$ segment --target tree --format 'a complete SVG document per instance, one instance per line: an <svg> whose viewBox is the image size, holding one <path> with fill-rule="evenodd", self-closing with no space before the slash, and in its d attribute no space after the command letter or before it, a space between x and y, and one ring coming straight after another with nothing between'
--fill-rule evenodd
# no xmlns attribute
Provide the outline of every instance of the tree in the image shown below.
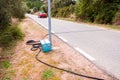
<svg viewBox="0 0 120 80"><path fill-rule="evenodd" d="M10 6L10 1L6 0L0 0L0 28L8 26L11 20L9 19L11 19Z"/></svg>
<svg viewBox="0 0 120 80"><path fill-rule="evenodd" d="M35 8L39 11L40 10L42 5L43 5L43 2L40 0L27 0L26 3L27 6L31 9Z"/></svg>
<svg viewBox="0 0 120 80"><path fill-rule="evenodd" d="M75 12L78 19L85 20L90 16L91 16L92 12L92 11L91 7L92 9L93 0L79 0L79 2L76 6L76 11Z"/></svg>
<svg viewBox="0 0 120 80"><path fill-rule="evenodd" d="M25 11L25 7L23 3L23 0L12 0L11 6L12 4L11 9L12 16L20 19L24 18Z"/></svg>
<svg viewBox="0 0 120 80"><path fill-rule="evenodd" d="M22 0L0 0L0 28L1 28L5 27L9 25L11 21L11 17L22 18L24 17L24 9L22 5L23 0L22 2Z"/></svg>
<svg viewBox="0 0 120 80"><path fill-rule="evenodd" d="M52 0L52 4L53 8L60 8L68 6L72 4L74 4L76 3L72 0Z"/></svg>
<svg viewBox="0 0 120 80"><path fill-rule="evenodd" d="M120 0L80 0L77 2L79 2L76 7L76 12L75 10L77 18L77 19L86 20L87 21L101 23L106 23L104 24L110 23L111 24L113 20L113 18L114 18L117 11L118 11L118 7L116 7L120 4Z"/></svg>

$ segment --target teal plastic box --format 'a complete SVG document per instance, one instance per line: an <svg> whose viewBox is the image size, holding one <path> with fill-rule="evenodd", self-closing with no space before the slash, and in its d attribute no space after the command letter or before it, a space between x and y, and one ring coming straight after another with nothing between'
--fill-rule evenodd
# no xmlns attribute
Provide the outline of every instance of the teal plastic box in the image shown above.
<svg viewBox="0 0 120 80"><path fill-rule="evenodd" d="M40 41L41 43L43 53L44 52L48 52L52 50L52 46L49 40L45 39L47 40L42 40Z"/></svg>

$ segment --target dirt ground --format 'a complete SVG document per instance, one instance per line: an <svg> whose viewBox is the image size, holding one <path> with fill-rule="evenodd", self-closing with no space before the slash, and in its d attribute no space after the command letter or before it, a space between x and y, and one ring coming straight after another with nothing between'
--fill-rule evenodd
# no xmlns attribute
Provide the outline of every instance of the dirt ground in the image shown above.
<svg viewBox="0 0 120 80"><path fill-rule="evenodd" d="M8 69L7 72L11 71L14 72L9 74L12 78L12 80L93 80L91 79L85 78L74 75L71 74L66 72L54 69L47 66L39 62L35 59L35 55L36 55L38 51L36 51L34 52L29 49L32 47L25 44L26 42L27 41L32 39L37 41L38 40L42 39L43 36L47 34L47 30L42 27L36 23L32 20L28 18L27 18L23 20L21 24L23 32L24 32L26 36L25 36L24 40L19 42L14 51L14 55L12 57L11 61L11 65ZM69 46L57 37L54 35L52 35L53 48L54 47L56 48L52 50L54 51L48 52L50 53L45 53L41 52L39 56L39 59L43 61L58 67L61 68L69 70L82 74L95 77L101 78L105 80L116 80L97 67L85 58L82 56L76 51ZM44 72L49 69L52 70L54 74L52 77L45 79L43 77Z"/></svg>

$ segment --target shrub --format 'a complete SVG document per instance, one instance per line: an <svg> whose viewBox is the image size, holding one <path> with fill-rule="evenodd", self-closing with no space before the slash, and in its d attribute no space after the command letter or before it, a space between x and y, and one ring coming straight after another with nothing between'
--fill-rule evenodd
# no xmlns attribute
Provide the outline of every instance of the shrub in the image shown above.
<svg viewBox="0 0 120 80"><path fill-rule="evenodd" d="M48 6L42 5L41 7L41 11L45 12L46 14L48 11Z"/></svg>
<svg viewBox="0 0 120 80"><path fill-rule="evenodd" d="M76 5L75 12L76 17L77 19L86 20L88 19L89 21L88 16L91 16L92 10L91 8L93 7L91 6L93 2L93 0L81 0L81 2L80 3Z"/></svg>
<svg viewBox="0 0 120 80"><path fill-rule="evenodd" d="M35 7L34 6L33 11L34 13L38 11L39 10Z"/></svg>
<svg viewBox="0 0 120 80"><path fill-rule="evenodd" d="M20 19L23 18L24 18L25 11L24 8L22 1L23 3L23 0L0 0L0 29L3 28L1 29L5 28L5 27L10 25L11 21L11 17L15 17Z"/></svg>
<svg viewBox="0 0 120 80"><path fill-rule="evenodd" d="M59 12L55 15L58 17L63 17L63 15L65 11L63 8L59 8L58 11Z"/></svg>
<svg viewBox="0 0 120 80"><path fill-rule="evenodd" d="M18 1L14 0L12 1L11 2L11 9L10 13L11 11L11 16L17 18L21 19L25 17L24 15L25 13L25 7L23 3L24 0L16 0Z"/></svg>
<svg viewBox="0 0 120 80"><path fill-rule="evenodd" d="M95 18L95 22L100 23L106 23L104 24L110 23L111 24L114 17L117 11L117 4L115 3L111 3L107 2L109 3L104 4L106 3L102 3L97 7L102 7L98 10L100 11L97 11L98 13ZM99 2L100 2L100 1L99 0Z"/></svg>
<svg viewBox="0 0 120 80"><path fill-rule="evenodd" d="M52 18L53 17L56 17L57 12L58 14L58 9L53 9L51 13Z"/></svg>
<svg viewBox="0 0 120 80"><path fill-rule="evenodd" d="M76 6L75 12L77 20L78 19L83 20L91 22L103 23L108 24L108 23L112 23L112 21L115 15L118 10L118 7L117 6L120 2L119 0L113 0L115 1L111 0L112 1L104 0L80 0L80 1Z"/></svg>
<svg viewBox="0 0 120 80"><path fill-rule="evenodd" d="M120 25L120 11L118 11L115 16L113 22L115 23L113 24Z"/></svg>
<svg viewBox="0 0 120 80"><path fill-rule="evenodd" d="M29 10L26 10L27 13L31 13L31 10L27 9Z"/></svg>
<svg viewBox="0 0 120 80"><path fill-rule="evenodd" d="M47 69L46 72L45 70L42 76L43 80L48 80L54 76L54 74L52 70L51 69Z"/></svg>
<svg viewBox="0 0 120 80"><path fill-rule="evenodd" d="M6 1L8 0L0 0L0 28L4 28L4 27L8 26L11 20L10 7L9 9L10 6L8 2ZM7 3L6 4L6 2L7 2Z"/></svg>
<svg viewBox="0 0 120 80"><path fill-rule="evenodd" d="M6 60L7 61L3 61L4 67L4 68L8 68L10 66L10 62Z"/></svg>
<svg viewBox="0 0 120 80"><path fill-rule="evenodd" d="M13 44L13 38L12 33L8 31L9 32L6 31L4 32L0 35L0 46L2 47L6 47L11 45L12 42Z"/></svg>
<svg viewBox="0 0 120 80"><path fill-rule="evenodd" d="M52 16L63 17L69 17L71 13L72 15L74 13L74 9L75 7L76 6L73 5L65 7L52 10Z"/></svg>
<svg viewBox="0 0 120 80"><path fill-rule="evenodd" d="M25 35L21 32L20 28L11 26L7 27L6 29L2 30L0 30L0 34L1 32L0 37L0 46L3 47L7 47L12 46L15 41L18 40L22 39L24 36Z"/></svg>

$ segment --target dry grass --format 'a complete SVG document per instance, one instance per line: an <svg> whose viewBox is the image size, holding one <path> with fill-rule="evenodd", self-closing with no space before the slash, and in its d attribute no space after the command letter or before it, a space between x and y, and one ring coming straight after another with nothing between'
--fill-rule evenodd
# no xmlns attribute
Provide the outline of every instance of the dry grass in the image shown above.
<svg viewBox="0 0 120 80"><path fill-rule="evenodd" d="M37 61L36 62L35 56L37 52L38 51L34 52L30 51L30 46L25 45L25 43L26 41L31 39L38 40L42 39L42 37L48 32L43 28L41 27L33 21L27 18L22 22L22 28L24 32L26 35L23 41L17 44L17 45L14 51L15 52L13 56L12 55L11 64L12 64L10 68L7 70L14 70L14 74L12 75L11 76L12 80L43 80L43 74L46 70L51 69L54 74L55 75L51 77L46 80L91 80L85 78L76 76L65 72L54 69L53 69L42 64ZM53 46L55 47L59 47L59 49L54 50L48 53L45 53L41 52L39 56L39 59L48 63L56 66L62 68L78 72L79 73L80 73L96 77L100 77L105 79L106 80L113 80L113 78L109 76L105 73L99 69L93 64L87 60L82 56L80 55L70 47L59 39L54 35L53 36Z"/></svg>
<svg viewBox="0 0 120 80"><path fill-rule="evenodd" d="M57 19L65 20L68 21L77 22L83 24L94 26L104 28L115 30L116 30L120 31L120 25L108 24L100 24L87 22L76 21L76 19L74 18L62 18L58 17Z"/></svg>

